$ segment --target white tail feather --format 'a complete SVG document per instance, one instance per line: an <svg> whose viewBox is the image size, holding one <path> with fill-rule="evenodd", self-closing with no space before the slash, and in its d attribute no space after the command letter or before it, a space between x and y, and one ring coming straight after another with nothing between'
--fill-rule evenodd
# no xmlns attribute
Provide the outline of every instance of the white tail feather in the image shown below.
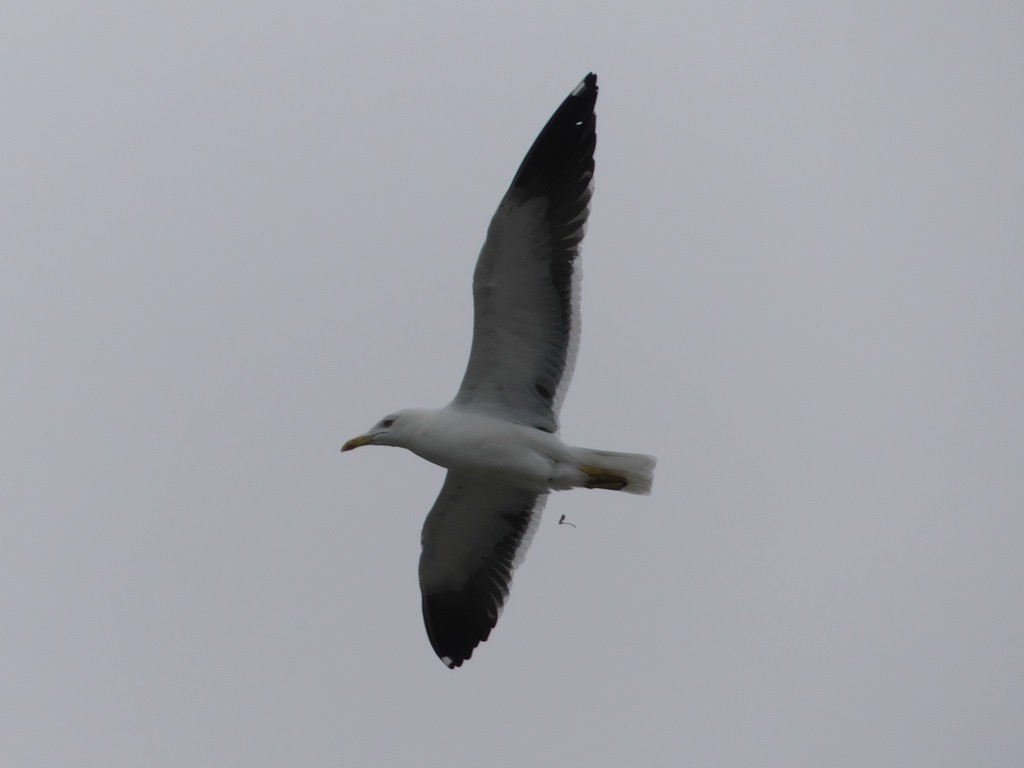
<svg viewBox="0 0 1024 768"><path fill-rule="evenodd" d="M651 493L653 481L653 474L657 461L655 457L648 455L579 448L573 448L574 452L581 466L585 466L592 471L596 470L615 476L620 476L626 480L626 485L619 490L628 493L646 495Z"/></svg>

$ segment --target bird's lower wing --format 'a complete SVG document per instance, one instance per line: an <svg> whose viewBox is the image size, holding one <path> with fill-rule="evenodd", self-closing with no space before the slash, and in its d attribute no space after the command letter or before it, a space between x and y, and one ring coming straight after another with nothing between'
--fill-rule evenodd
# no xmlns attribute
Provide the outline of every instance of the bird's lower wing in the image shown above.
<svg viewBox="0 0 1024 768"><path fill-rule="evenodd" d="M457 667L470 657L475 647L489 637L507 598L514 569L521 561L539 521L547 496L466 473L449 471L442 489L424 524L419 572L424 620L428 636L435 652L449 668Z"/></svg>

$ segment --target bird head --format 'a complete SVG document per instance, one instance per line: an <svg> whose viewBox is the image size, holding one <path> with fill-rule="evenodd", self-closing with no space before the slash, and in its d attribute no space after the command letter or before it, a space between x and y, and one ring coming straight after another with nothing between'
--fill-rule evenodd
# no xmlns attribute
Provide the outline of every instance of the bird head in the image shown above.
<svg viewBox="0 0 1024 768"><path fill-rule="evenodd" d="M341 451L345 452L366 445L400 445L404 424L402 417L404 412L398 412L384 417L364 434L349 440L342 446Z"/></svg>

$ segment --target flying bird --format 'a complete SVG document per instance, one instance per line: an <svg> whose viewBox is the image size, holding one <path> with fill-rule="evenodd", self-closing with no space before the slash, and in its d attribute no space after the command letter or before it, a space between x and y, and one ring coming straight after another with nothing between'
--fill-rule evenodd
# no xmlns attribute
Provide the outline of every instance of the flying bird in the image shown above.
<svg viewBox="0 0 1024 768"><path fill-rule="evenodd" d="M656 460L653 456L581 448L561 442L558 415L574 368L580 332L580 247L588 217L594 171L596 75L591 73L570 93L539 134L519 168L492 219L473 275L475 317L470 357L461 385L453 401L442 408L400 410L384 417L367 432L344 443L342 452L366 445L400 446L448 470L444 484L423 525L419 576L426 633L435 652L449 669L459 667L490 634L507 599L512 576L536 529L549 492L581 487L650 494Z"/></svg>

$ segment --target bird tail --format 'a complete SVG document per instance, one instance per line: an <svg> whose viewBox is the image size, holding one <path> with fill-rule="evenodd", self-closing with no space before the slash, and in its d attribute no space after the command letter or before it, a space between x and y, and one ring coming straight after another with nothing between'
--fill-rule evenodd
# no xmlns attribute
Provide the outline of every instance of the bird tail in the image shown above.
<svg viewBox="0 0 1024 768"><path fill-rule="evenodd" d="M587 476L582 485L587 488L614 490L635 494L646 495L651 493L653 481L653 474L657 459L649 455L577 448L576 452L579 463L579 469Z"/></svg>

